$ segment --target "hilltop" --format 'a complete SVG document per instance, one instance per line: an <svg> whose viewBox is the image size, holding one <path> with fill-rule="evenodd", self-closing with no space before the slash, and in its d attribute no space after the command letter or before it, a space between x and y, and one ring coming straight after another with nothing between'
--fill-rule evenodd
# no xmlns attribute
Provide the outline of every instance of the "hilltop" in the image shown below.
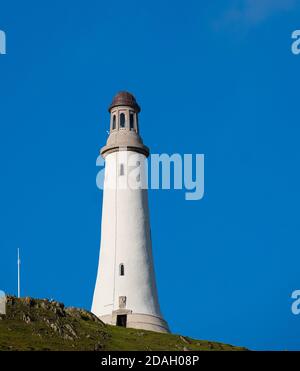
<svg viewBox="0 0 300 371"><path fill-rule="evenodd" d="M58 350L144 350L148 351L169 350L244 350L247 349L210 341L196 340L178 335L156 333L149 331L118 327L106 325L90 312L82 309L71 307L67 308L61 303L44 299L23 298L19 299L12 296L7 296L7 315L0 315L0 350L47 350L51 351Z"/></svg>

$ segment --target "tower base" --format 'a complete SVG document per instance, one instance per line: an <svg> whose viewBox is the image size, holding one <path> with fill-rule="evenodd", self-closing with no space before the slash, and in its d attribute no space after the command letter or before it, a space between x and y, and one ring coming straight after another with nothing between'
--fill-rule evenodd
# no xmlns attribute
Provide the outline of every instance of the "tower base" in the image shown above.
<svg viewBox="0 0 300 371"><path fill-rule="evenodd" d="M130 328L139 329L163 333L170 333L170 331L167 322L161 318L156 316L147 314L133 313L129 310L119 310L114 311L111 315L98 316L100 320L107 324L112 325Z"/></svg>

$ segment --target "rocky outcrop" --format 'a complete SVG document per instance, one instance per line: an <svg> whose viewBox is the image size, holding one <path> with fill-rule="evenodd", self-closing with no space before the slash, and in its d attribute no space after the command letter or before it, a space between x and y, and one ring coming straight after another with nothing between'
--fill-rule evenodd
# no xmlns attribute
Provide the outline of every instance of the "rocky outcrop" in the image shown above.
<svg viewBox="0 0 300 371"><path fill-rule="evenodd" d="M81 321L88 321L96 323L101 327L105 325L100 319L86 310L73 307L65 307L64 304L56 301L45 299L35 299L28 297L19 299L13 296L7 296L7 314L0 317L3 319L9 320L22 321L28 325L43 324L47 326L49 330L63 339L73 341L79 339L79 337L84 336L91 338L91 334L82 334L76 329ZM100 347L97 342L94 347Z"/></svg>

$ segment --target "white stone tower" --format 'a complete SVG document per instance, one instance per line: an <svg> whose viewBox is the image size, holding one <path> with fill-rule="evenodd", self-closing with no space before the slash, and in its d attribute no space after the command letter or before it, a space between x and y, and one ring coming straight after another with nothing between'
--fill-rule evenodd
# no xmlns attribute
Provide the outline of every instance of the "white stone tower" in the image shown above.
<svg viewBox="0 0 300 371"><path fill-rule="evenodd" d="M101 150L101 155L106 159L103 201L100 254L98 272L92 307L92 312L105 322L109 324L155 331L160 332L169 332L168 325L161 315L157 293L153 262L147 191L145 186L147 174L146 167L146 158L149 154L149 149L144 145L139 133L138 115L140 108L132 94L125 92L120 92L114 98L109 110L111 116L110 123L110 133L106 144Z"/></svg>

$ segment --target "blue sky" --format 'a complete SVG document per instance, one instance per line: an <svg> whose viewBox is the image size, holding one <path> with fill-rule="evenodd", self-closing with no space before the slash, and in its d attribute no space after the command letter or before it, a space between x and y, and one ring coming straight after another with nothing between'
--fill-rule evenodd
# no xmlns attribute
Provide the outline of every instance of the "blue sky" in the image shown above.
<svg viewBox="0 0 300 371"><path fill-rule="evenodd" d="M300 287L300 238L299 115L300 57L291 53L291 32L300 28L300 3L289 0L154 1L149 2L133 1L6 1L0 0L0 29L7 33L7 56L0 55L0 156L1 172L0 195L0 289L16 294L16 249L20 246L22 255L22 295L55 298L69 305L90 308L98 263L102 193L96 187L96 159L100 148L106 141L109 117L107 108L114 94L121 89L133 92L141 106L140 123L143 139L153 153L205 153L205 197L199 202L185 202L184 191L150 191L150 203L154 254L161 306L173 332L197 338L223 341L256 349L300 349L300 317L291 313L291 293Z"/></svg>

